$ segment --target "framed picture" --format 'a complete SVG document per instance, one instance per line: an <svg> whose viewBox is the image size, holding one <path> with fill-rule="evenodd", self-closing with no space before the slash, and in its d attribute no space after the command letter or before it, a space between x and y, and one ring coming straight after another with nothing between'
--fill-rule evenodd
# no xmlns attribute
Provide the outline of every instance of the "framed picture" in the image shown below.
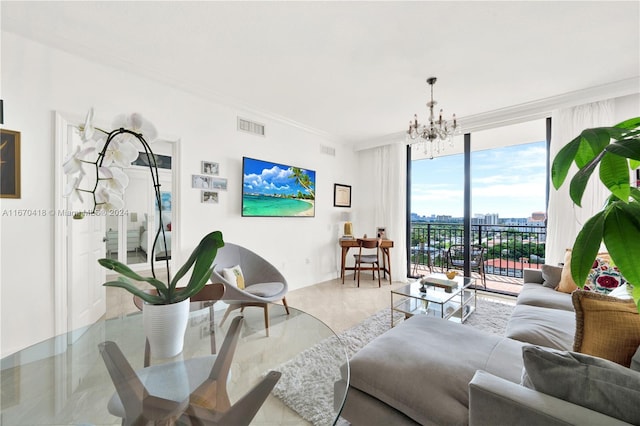
<svg viewBox="0 0 640 426"><path fill-rule="evenodd" d="M212 188L212 177L205 176L201 175L192 175L192 188L201 189L208 189Z"/></svg>
<svg viewBox="0 0 640 426"><path fill-rule="evenodd" d="M0 198L21 198L20 165L20 132L3 129L0 129Z"/></svg>
<svg viewBox="0 0 640 426"><path fill-rule="evenodd" d="M351 186L349 185L337 184L337 182L334 186L334 207L351 207Z"/></svg>
<svg viewBox="0 0 640 426"><path fill-rule="evenodd" d="M209 175L217 176L219 173L219 163L212 162L206 161L202 161L201 164L201 173Z"/></svg>
<svg viewBox="0 0 640 426"><path fill-rule="evenodd" d="M226 191L227 189L227 179L225 178L217 178L213 177L212 179L211 177L211 184L210 188Z"/></svg>
<svg viewBox="0 0 640 426"><path fill-rule="evenodd" d="M386 230L386 228L384 227L378 227L376 232L377 238L386 239L387 239Z"/></svg>
<svg viewBox="0 0 640 426"><path fill-rule="evenodd" d="M218 192L210 191L203 190L202 192L201 190L201 201L202 203L206 203L217 204L219 199L218 196Z"/></svg>

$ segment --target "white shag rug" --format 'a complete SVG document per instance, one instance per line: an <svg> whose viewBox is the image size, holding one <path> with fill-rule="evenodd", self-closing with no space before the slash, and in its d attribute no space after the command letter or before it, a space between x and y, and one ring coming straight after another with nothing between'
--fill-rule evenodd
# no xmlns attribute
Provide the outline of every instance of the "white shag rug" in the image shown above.
<svg viewBox="0 0 640 426"><path fill-rule="evenodd" d="M322 363L322 359L344 359L344 350L351 357L370 341L390 329L390 309L383 309L359 324L338 334L338 338L332 337L302 352L276 369L283 374L272 392L288 406L313 425L334 425L333 394L333 383L340 378L335 368L326 368L327 363L333 366L332 362ZM507 322L514 308L513 304L492 301L478 297L476 310L463 324L501 335L505 333ZM336 424L348 426L349 423L341 419ZM313 395L315 403L309 405L309 395Z"/></svg>

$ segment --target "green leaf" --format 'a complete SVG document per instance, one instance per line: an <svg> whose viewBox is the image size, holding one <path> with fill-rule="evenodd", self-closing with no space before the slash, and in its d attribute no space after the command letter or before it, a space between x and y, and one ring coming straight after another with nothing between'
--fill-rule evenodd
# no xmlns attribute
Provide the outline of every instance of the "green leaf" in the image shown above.
<svg viewBox="0 0 640 426"><path fill-rule="evenodd" d="M628 200L630 191L629 174L628 164L626 159L615 155L605 154L601 159L599 171L600 179L605 186L617 197L625 202Z"/></svg>
<svg viewBox="0 0 640 426"><path fill-rule="evenodd" d="M636 287L640 287L640 263L638 260L638 253L640 253L640 203L633 201L628 203L620 202L614 203L607 209L604 225L604 241L612 260L618 268L627 281Z"/></svg>
<svg viewBox="0 0 640 426"><path fill-rule="evenodd" d="M640 139L625 139L612 143L607 147L606 151L617 156L618 156L635 160L640 162Z"/></svg>
<svg viewBox="0 0 640 426"><path fill-rule="evenodd" d="M632 295L634 302L635 302L638 309L639 314L640 312L640 285L636 285L638 286L632 286Z"/></svg>
<svg viewBox="0 0 640 426"><path fill-rule="evenodd" d="M602 152L601 155L596 157L589 163L585 165L575 174L570 183L570 189L569 193L572 200L577 206L581 206L581 200L589 180L593 172L604 154Z"/></svg>
<svg viewBox="0 0 640 426"><path fill-rule="evenodd" d="M205 285L211 274L211 267L217 253L217 249L224 246L222 234L220 231L215 231L205 235L182 268L177 272L172 281L170 287L171 292L175 289L178 282L188 271L193 264L193 270L189 282L183 291L181 291L178 297L186 298L196 293ZM173 295L169 297L173 298Z"/></svg>
<svg viewBox="0 0 640 426"><path fill-rule="evenodd" d="M132 270L127 266L116 260L103 258L98 260L98 263L102 266L126 277L138 281L147 282L156 288L161 295L168 296L168 289L166 284L159 280L153 277L142 277Z"/></svg>
<svg viewBox="0 0 640 426"><path fill-rule="evenodd" d="M609 144L611 139L609 131L605 128L593 128L584 130L581 134L584 143L581 144L575 158L576 165L581 168L588 164L602 152Z"/></svg>
<svg viewBox="0 0 640 426"><path fill-rule="evenodd" d="M622 122L615 125L616 128L630 129L634 129L640 127L640 117L636 117L634 118L628 119Z"/></svg>
<svg viewBox="0 0 640 426"><path fill-rule="evenodd" d="M635 200L639 202L640 202L640 189L639 189L635 187L630 187L630 197Z"/></svg>
<svg viewBox="0 0 640 426"><path fill-rule="evenodd" d="M582 141L581 136L578 136L562 148L556 155L552 164L551 171L552 182L555 189L558 189L566 179L568 172Z"/></svg>
<svg viewBox="0 0 640 426"><path fill-rule="evenodd" d="M585 223L583 227L578 234L572 250L571 263L571 274L574 280L579 287L583 287L599 250L603 238L604 226L604 212L602 211L597 213Z"/></svg>
<svg viewBox="0 0 640 426"><path fill-rule="evenodd" d="M139 297L143 300L148 303L155 304L164 304L165 299L159 296L147 293L143 290L138 288L130 282L124 277L119 277L117 281L110 281L103 284L104 286L111 287L115 287L122 288L128 291L134 295Z"/></svg>

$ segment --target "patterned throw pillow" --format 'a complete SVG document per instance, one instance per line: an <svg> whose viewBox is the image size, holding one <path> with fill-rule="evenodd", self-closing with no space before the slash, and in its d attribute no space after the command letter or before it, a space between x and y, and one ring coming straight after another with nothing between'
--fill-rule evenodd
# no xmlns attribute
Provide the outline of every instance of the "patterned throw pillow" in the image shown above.
<svg viewBox="0 0 640 426"><path fill-rule="evenodd" d="M609 294L614 289L626 283L626 281L617 268L609 263L608 259L599 257L597 257L585 283L584 290L591 291L603 294Z"/></svg>

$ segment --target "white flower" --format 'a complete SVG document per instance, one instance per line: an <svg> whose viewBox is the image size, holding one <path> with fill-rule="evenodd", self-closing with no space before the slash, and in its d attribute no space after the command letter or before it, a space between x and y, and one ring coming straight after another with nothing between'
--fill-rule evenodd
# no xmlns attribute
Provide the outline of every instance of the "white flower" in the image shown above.
<svg viewBox="0 0 640 426"><path fill-rule="evenodd" d="M80 125L80 135L83 141L86 142L92 140L95 132L95 129L93 125L93 119L94 111L92 107L88 112L85 119L84 125Z"/></svg>
<svg viewBox="0 0 640 426"><path fill-rule="evenodd" d="M119 167L129 167L133 161L137 160L139 153L132 143L127 140L119 139L116 138L111 140L104 154L104 158L102 164L104 166L110 166L112 163ZM98 144L98 150L102 153L106 141L100 141Z"/></svg>
<svg viewBox="0 0 640 426"><path fill-rule="evenodd" d="M123 114L116 117L113 122L113 128L123 128L142 134L146 141L149 143L153 142L157 137L157 131L154 125L143 117L140 113L134 113L129 115Z"/></svg>
<svg viewBox="0 0 640 426"><path fill-rule="evenodd" d="M121 210L124 206L124 202L118 193L104 186L100 186L95 192L96 198L96 203L95 212L103 211Z"/></svg>
<svg viewBox="0 0 640 426"><path fill-rule="evenodd" d="M78 200L83 203L83 199L81 193L81 192L78 188L84 174L79 175L74 177L70 179L65 188L64 197L71 198L71 202Z"/></svg>
<svg viewBox="0 0 640 426"><path fill-rule="evenodd" d="M78 145L75 150L64 160L63 165L63 169L64 173L68 175L80 172L80 173L84 173L82 169L83 159L89 154L96 149L92 147L89 147L82 149Z"/></svg>
<svg viewBox="0 0 640 426"><path fill-rule="evenodd" d="M110 189L118 192L123 194L125 189L129 183L129 178L127 174L121 169L116 167L106 168L108 167L101 167L100 172L105 179L104 181L106 186Z"/></svg>

